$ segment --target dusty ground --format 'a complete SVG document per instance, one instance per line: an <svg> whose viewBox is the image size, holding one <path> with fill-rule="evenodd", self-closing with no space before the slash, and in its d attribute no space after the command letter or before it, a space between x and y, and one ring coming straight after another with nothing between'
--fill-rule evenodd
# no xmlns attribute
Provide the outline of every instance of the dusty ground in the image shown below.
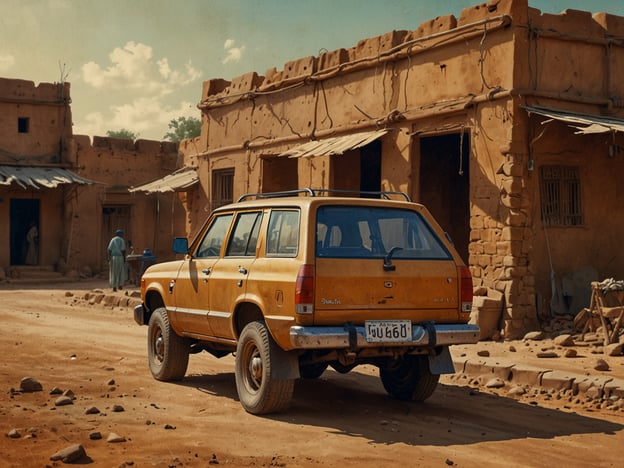
<svg viewBox="0 0 624 468"><path fill-rule="evenodd" d="M0 285L0 429L0 466L19 467L63 466L63 462L49 460L59 450L80 443L88 454L77 463L95 466L193 466L204 467L209 465L303 467L334 466L450 466L469 467L508 466L621 466L624 455L624 412L613 402L592 403L564 393L531 391L520 397L510 397L507 389L477 388L466 379L444 377L435 394L423 405L395 401L386 395L373 368L362 367L344 376L329 370L317 381L298 381L291 411L278 416L258 417L247 414L237 401L231 356L218 360L206 354L192 355L186 379L178 384L156 382L150 375L146 361L146 328L133 323L131 308L91 305L82 299L85 293L104 284L85 282L47 286ZM535 356L543 348L562 352L548 340L537 342L487 343L453 349L453 355L471 357L487 349L492 358L549 367L559 366L581 373L594 374L595 347L580 346L577 358L556 358L546 361ZM16 392L23 376L38 379L44 390L31 393ZM609 358L610 370L605 374L624 378L624 357ZM49 394L55 388L76 394L72 405L55 406L60 395ZM108 442L111 433L119 436L120 442ZM85 414L94 406L100 413ZM99 431L102 439L91 439Z"/></svg>

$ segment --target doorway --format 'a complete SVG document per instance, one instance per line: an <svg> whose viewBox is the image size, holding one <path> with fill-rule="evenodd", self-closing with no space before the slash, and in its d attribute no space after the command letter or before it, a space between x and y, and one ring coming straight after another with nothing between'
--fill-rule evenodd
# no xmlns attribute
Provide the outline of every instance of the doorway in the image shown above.
<svg viewBox="0 0 624 468"><path fill-rule="evenodd" d="M15 266L24 265L39 265L40 208L40 200L36 199L10 199L10 263ZM30 230L34 227L33 231Z"/></svg>
<svg viewBox="0 0 624 468"><path fill-rule="evenodd" d="M450 236L465 263L468 259L468 247L470 239L470 198L469 173L470 141L469 134L464 132L437 136L420 138L420 193L419 201L427 207L441 226Z"/></svg>
<svg viewBox="0 0 624 468"><path fill-rule="evenodd" d="M130 253L132 249L131 246L131 233L129 232L130 222L130 206L114 206L108 205L102 207L102 226L101 237L103 245L100 249L102 257L103 264L106 264L107 251L108 245L116 230L121 228L124 232L124 239L126 240L127 248L127 252Z"/></svg>
<svg viewBox="0 0 624 468"><path fill-rule="evenodd" d="M330 165L332 177L331 188L338 190L348 190L356 192L377 192L381 190L381 174L382 148L381 141L376 140L361 148L348 151L341 155L337 155L331 156L331 161ZM379 197L376 195L361 195L364 197Z"/></svg>
<svg viewBox="0 0 624 468"><path fill-rule="evenodd" d="M293 190L298 189L298 158L276 157L264 157L262 160L262 193L275 192Z"/></svg>

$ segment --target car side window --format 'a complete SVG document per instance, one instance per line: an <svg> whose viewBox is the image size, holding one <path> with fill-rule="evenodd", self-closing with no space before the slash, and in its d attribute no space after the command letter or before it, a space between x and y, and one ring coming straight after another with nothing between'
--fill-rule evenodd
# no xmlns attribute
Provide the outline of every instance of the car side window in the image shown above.
<svg viewBox="0 0 624 468"><path fill-rule="evenodd" d="M226 256L255 256L259 230L261 222L262 213L258 212L242 213L237 217L234 228L227 247Z"/></svg>
<svg viewBox="0 0 624 468"><path fill-rule="evenodd" d="M220 254L221 248L232 219L232 214L227 214L218 216L214 219L197 249L195 257L200 258L218 257Z"/></svg>
<svg viewBox="0 0 624 468"><path fill-rule="evenodd" d="M267 256L296 257L298 252L300 217L299 211L293 210L273 210L270 214L267 238L268 238L266 252Z"/></svg>

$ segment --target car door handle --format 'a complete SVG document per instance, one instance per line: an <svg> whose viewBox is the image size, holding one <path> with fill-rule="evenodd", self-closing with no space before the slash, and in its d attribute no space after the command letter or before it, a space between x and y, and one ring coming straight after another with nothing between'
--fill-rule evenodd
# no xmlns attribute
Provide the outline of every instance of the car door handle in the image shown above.
<svg viewBox="0 0 624 468"><path fill-rule="evenodd" d="M210 268L206 268L202 270L202 273L206 275L209 275L211 273L211 269Z"/></svg>
<svg viewBox="0 0 624 468"><path fill-rule="evenodd" d="M248 270L247 269L243 267L239 267L239 273L246 275L248 272Z"/></svg>

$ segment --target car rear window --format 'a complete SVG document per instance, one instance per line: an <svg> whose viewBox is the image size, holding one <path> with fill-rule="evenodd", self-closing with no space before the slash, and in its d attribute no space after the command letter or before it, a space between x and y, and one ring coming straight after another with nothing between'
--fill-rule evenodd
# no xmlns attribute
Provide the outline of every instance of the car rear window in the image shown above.
<svg viewBox="0 0 624 468"><path fill-rule="evenodd" d="M323 206L317 212L316 235L316 257L347 258L382 258L395 248L392 257L396 259L421 259L446 260L451 258L450 253L428 223L418 212L404 209L376 207L341 206Z"/></svg>

